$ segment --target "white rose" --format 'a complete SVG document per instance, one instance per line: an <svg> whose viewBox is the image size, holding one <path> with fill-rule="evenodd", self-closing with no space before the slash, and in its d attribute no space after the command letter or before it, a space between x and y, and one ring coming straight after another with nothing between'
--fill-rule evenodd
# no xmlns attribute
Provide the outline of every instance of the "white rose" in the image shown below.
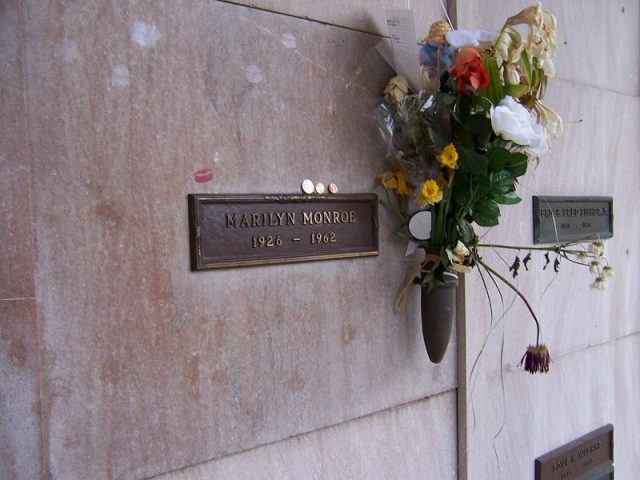
<svg viewBox="0 0 640 480"><path fill-rule="evenodd" d="M491 107L490 114L492 127L494 132L503 139L524 147L530 153L535 156L540 156L548 151L548 142L543 128L538 122L535 114L524 107L510 96L506 96L497 107Z"/></svg>

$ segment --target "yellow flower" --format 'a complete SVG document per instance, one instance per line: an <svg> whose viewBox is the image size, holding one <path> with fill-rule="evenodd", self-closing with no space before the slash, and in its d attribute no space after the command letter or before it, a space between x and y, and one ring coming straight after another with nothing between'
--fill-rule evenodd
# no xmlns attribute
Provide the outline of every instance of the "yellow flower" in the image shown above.
<svg viewBox="0 0 640 480"><path fill-rule="evenodd" d="M454 145L451 143L446 146L443 150L438 156L438 160L440 164L446 167L452 168L456 168L458 159L458 155Z"/></svg>
<svg viewBox="0 0 640 480"><path fill-rule="evenodd" d="M410 196L413 190L408 186L407 181L407 176L405 172L401 170L397 170L394 172L385 172L377 176L381 181L384 187L388 189L393 189L397 195L402 196Z"/></svg>
<svg viewBox="0 0 640 480"><path fill-rule="evenodd" d="M423 205L426 203L431 204L435 204L443 200L443 193L435 180L429 179L423 183L420 194L416 200L419 205Z"/></svg>

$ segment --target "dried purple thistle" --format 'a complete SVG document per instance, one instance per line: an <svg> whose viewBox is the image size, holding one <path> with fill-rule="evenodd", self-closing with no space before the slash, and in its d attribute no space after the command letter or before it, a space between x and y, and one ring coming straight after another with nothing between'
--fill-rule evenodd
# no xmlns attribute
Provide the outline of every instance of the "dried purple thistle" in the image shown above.
<svg viewBox="0 0 640 480"><path fill-rule="evenodd" d="M534 346L529 345L526 352L518 365L520 367L524 362L524 369L532 374L539 373L547 373L549 370L549 365L551 361L548 349L544 344Z"/></svg>

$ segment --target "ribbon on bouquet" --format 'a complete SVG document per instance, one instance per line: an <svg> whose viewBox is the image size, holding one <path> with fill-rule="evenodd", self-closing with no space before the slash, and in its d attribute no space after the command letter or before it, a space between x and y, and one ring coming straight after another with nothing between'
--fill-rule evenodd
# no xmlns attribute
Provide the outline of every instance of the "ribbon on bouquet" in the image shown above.
<svg viewBox="0 0 640 480"><path fill-rule="evenodd" d="M404 286L397 297L394 306L396 311L399 312L403 311L406 301L407 296L416 279L419 278L420 274L427 264L437 261L440 257L437 255L430 253L426 253L424 259L411 270Z"/></svg>

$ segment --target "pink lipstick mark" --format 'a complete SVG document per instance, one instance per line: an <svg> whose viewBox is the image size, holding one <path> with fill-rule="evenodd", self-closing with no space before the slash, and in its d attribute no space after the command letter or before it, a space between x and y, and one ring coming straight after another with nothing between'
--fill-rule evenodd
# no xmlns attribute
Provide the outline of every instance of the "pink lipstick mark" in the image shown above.
<svg viewBox="0 0 640 480"><path fill-rule="evenodd" d="M194 181L198 183L205 183L210 182L213 178L213 173L211 169L209 168L203 168L196 170L194 173Z"/></svg>

